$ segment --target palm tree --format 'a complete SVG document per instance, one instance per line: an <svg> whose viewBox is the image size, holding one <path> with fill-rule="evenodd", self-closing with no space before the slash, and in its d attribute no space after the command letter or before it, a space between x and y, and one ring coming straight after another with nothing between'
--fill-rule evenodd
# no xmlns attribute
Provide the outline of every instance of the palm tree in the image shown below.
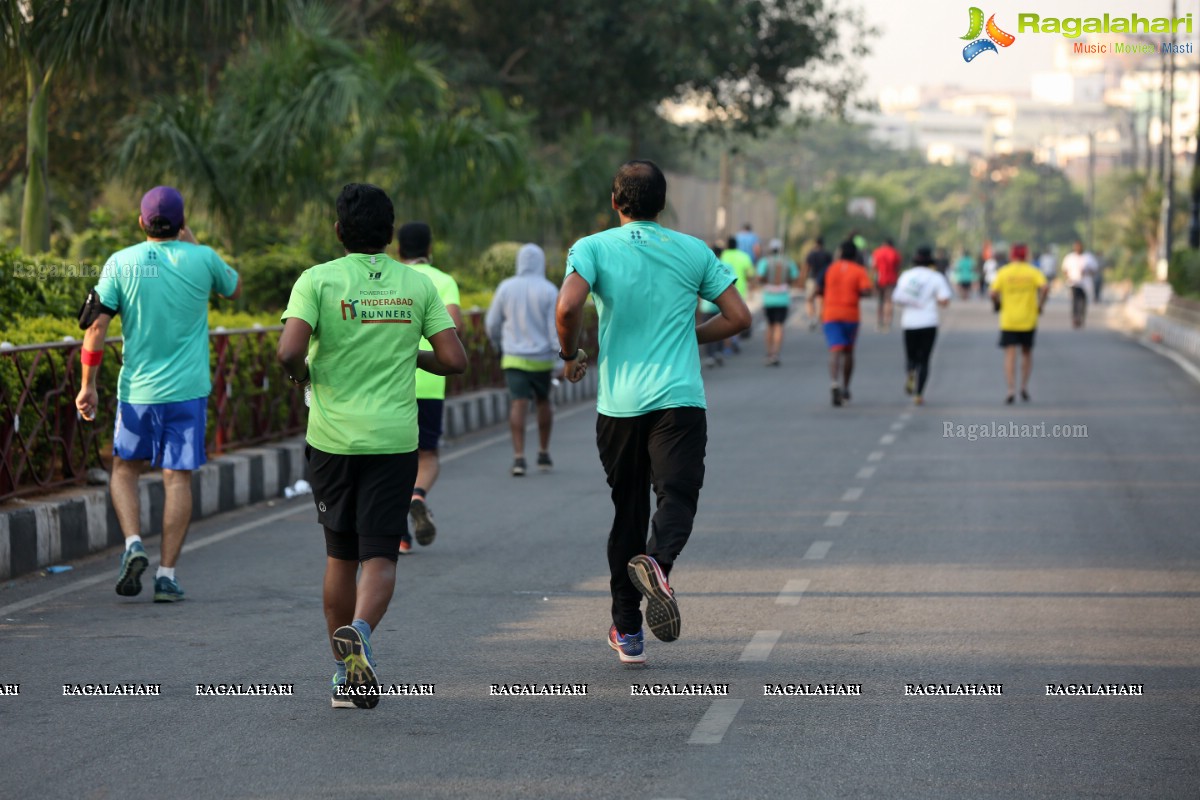
<svg viewBox="0 0 1200 800"><path fill-rule="evenodd" d="M0 65L24 72L28 118L26 136L26 169L20 244L28 254L49 249L50 220L48 191L50 162L48 148L49 95L55 80L61 73L84 70L101 47L135 41L138 47L176 42L185 35L189 24L218 28L252 19L266 22L280 16L286 4L283 0L177 0L170 2L146 2L142 0L0 0Z"/></svg>

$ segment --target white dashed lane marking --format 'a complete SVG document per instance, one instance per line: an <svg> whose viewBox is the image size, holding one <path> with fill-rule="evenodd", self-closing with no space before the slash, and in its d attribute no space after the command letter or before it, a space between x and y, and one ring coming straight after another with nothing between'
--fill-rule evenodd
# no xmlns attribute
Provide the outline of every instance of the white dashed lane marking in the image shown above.
<svg viewBox="0 0 1200 800"><path fill-rule="evenodd" d="M852 487L847 489L841 499L842 501L849 502L860 499L864 491L864 487Z"/></svg>
<svg viewBox="0 0 1200 800"><path fill-rule="evenodd" d="M810 583L810 579L793 579L786 582L785 586L776 599L776 604L783 605L798 605L800 600Z"/></svg>
<svg viewBox="0 0 1200 800"><path fill-rule="evenodd" d="M825 558L832 545L831 541L815 541L809 547L804 557L807 560L819 560Z"/></svg>
<svg viewBox="0 0 1200 800"><path fill-rule="evenodd" d="M774 647L781 637L782 632L775 630L761 630L756 632L740 656L739 661L744 662L762 662L767 661Z"/></svg>
<svg viewBox="0 0 1200 800"><path fill-rule="evenodd" d="M896 438L897 437L893 434L888 433L881 436L879 444L884 445L889 445L895 442Z"/></svg>
<svg viewBox="0 0 1200 800"><path fill-rule="evenodd" d="M714 701L696 726L689 740L688 744L705 745L720 744L727 730L745 701L741 699L719 699Z"/></svg>
<svg viewBox="0 0 1200 800"><path fill-rule="evenodd" d="M845 522L849 515L849 512L845 511L833 511L829 516L825 522L825 527L840 527Z"/></svg>
<svg viewBox="0 0 1200 800"><path fill-rule="evenodd" d="M858 479L868 479L872 477L876 471L876 467L872 466L868 466L860 469L856 477Z"/></svg>
<svg viewBox="0 0 1200 800"><path fill-rule="evenodd" d="M873 462L881 461L885 455L883 451L872 451L868 456L867 460Z"/></svg>
<svg viewBox="0 0 1200 800"><path fill-rule="evenodd" d="M904 427L904 423L899 422L891 424L890 428L891 431L896 432L902 431Z"/></svg>

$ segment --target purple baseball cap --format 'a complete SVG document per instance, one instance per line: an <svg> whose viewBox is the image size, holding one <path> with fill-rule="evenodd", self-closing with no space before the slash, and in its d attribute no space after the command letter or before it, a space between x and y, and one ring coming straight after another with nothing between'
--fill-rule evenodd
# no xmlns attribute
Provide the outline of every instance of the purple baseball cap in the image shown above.
<svg viewBox="0 0 1200 800"><path fill-rule="evenodd" d="M146 193L142 199L140 209L143 221L148 226L155 217L163 217L174 227L182 227L184 220L184 200L179 191L172 187L166 186L157 186Z"/></svg>

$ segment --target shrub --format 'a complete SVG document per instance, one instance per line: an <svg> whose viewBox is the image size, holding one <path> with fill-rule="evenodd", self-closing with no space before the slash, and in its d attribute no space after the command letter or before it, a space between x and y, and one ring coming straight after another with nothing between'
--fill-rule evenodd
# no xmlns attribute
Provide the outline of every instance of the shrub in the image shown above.
<svg viewBox="0 0 1200 800"><path fill-rule="evenodd" d="M1189 249L1177 250L1172 256L1169 266L1168 279L1175 294L1192 298L1200 298L1200 251Z"/></svg>

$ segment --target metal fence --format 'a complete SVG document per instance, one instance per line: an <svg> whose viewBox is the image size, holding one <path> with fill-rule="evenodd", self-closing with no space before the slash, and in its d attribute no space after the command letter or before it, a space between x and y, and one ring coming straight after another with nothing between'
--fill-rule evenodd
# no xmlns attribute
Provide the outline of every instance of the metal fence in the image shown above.
<svg viewBox="0 0 1200 800"><path fill-rule="evenodd" d="M0 501L86 482L88 470L109 464L115 411L116 375L120 365L122 338L110 338L104 343L107 354L100 378L101 402L94 422L82 421L75 408L75 399L80 387L79 351L83 343L78 340L0 348ZM230 330L214 329L210 334L213 391L208 404L208 451L210 455L303 433L307 417L302 394L290 385L275 356L281 325ZM468 359L467 373L449 379L446 392L451 396L505 385L498 355L486 337L482 311L474 310L464 315L464 328L460 333ZM595 354L596 328L593 314L585 330L581 345Z"/></svg>

